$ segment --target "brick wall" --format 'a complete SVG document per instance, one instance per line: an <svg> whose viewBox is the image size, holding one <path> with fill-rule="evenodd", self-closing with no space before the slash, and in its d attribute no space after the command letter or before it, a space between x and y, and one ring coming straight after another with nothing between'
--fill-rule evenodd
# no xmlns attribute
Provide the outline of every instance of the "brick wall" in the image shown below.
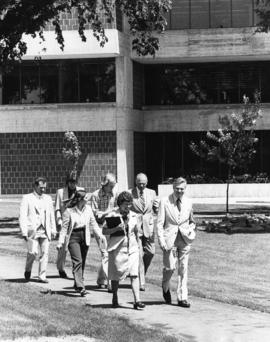
<svg viewBox="0 0 270 342"><path fill-rule="evenodd" d="M62 30L78 30L78 27L77 10L73 9L71 13L65 12L61 14L60 21ZM113 28L117 28L118 30L122 31L122 13L118 10L116 10L116 20L114 20L110 23L107 18L104 15L102 19L103 26L107 29ZM46 30L51 31L55 29L53 25L50 23L46 26ZM86 29L90 29L90 27L88 24L84 26Z"/></svg>
<svg viewBox="0 0 270 342"><path fill-rule="evenodd" d="M48 178L48 193L55 193L56 189L62 186L65 181L66 167L66 163L62 156L61 150L63 145L64 132L39 133L6 133L0 134L1 164L1 194L21 194L30 192L32 189L32 184L35 177L43 175ZM79 166L79 184L85 187L90 193L100 186L101 176L107 172L112 172L116 174L116 131L92 131L90 132L75 132L81 146L82 154Z"/></svg>

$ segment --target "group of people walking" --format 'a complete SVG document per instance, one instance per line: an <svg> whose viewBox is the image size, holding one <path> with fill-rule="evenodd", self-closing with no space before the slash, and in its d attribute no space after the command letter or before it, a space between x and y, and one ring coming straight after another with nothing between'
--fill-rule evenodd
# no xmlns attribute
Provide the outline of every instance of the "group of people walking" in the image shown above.
<svg viewBox="0 0 270 342"><path fill-rule="evenodd" d="M143 309L145 305L140 298L140 291L145 291L145 275L155 254L155 230L159 244L163 252L163 270L162 289L165 302L171 305L170 280L174 271L178 266L178 278L177 295L178 305L182 307L189 307L187 285L187 271L188 261L191 244L195 237L196 230L191 201L184 195L187 184L185 179L181 177L174 180L173 187L173 193L167 197L159 199L154 190L147 188L148 179L146 175L141 173L136 176L135 187L127 191L118 192L115 174L107 173L102 179L101 187L89 195L84 188L77 186L76 174L72 172L67 175L65 187L56 192L55 207L50 196L45 194L47 182L42 176L34 180L34 192L23 196L20 211L20 226L23 237L27 244L27 257L24 276L26 281L30 281L32 266L35 259L39 254L39 281L47 284L46 271L48 260L49 242L58 236L58 245L57 267L60 277L67 278L65 267L66 254L68 250L72 261L72 269L74 280L74 290L84 297L87 293L84 282L84 272L86 259L91 239L92 232L98 244L101 256L100 266L98 270L97 283L98 288L105 288L112 293L112 307L119 307L118 294L119 282L130 276L132 290L134 298L134 309Z"/></svg>

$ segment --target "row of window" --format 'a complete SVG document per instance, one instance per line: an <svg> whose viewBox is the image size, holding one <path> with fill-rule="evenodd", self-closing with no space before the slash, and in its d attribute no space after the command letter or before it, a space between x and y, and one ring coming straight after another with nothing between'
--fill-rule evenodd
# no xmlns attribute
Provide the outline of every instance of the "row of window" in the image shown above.
<svg viewBox="0 0 270 342"><path fill-rule="evenodd" d="M236 62L232 63L171 64L153 65L141 65L134 62L134 107L138 101L141 105L180 105L205 104L241 103L244 95L252 100L255 91L260 91L262 102L270 102L270 62ZM116 85L115 64L114 60L89 61L52 61L48 62L42 61L22 63L5 74L3 78L3 104L32 104L53 103L116 102Z"/></svg>
<svg viewBox="0 0 270 342"><path fill-rule="evenodd" d="M3 80L3 104L31 104L54 103L99 102L114 102L116 97L115 80L115 64L113 60L87 61L75 61L52 61L48 62L44 61L24 62L16 66L4 75Z"/></svg>
<svg viewBox="0 0 270 342"><path fill-rule="evenodd" d="M168 23L167 29L195 29L210 28L243 27L255 26L258 20L255 10L257 0L173 0L172 9L166 16Z"/></svg>
<svg viewBox="0 0 270 342"><path fill-rule="evenodd" d="M240 103L241 103L244 95L253 100L254 91L260 91L262 102L270 102L270 62L264 62L244 63L236 62L234 63L213 63L189 64L145 65L144 70L145 98L144 104L149 105L178 105L201 104Z"/></svg>

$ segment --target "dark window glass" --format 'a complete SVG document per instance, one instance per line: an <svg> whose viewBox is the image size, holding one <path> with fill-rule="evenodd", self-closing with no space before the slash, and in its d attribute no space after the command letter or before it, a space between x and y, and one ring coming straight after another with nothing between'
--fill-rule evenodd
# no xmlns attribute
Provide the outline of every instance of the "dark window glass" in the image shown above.
<svg viewBox="0 0 270 342"><path fill-rule="evenodd" d="M67 103L72 103L79 102L79 70L78 63L76 62L64 62L59 64L59 76L60 80L59 85L60 83L59 94L60 102Z"/></svg>
<svg viewBox="0 0 270 342"><path fill-rule="evenodd" d="M40 66L39 70L40 74L40 103L55 103L59 102L58 89L58 66L54 64L45 64Z"/></svg>
<svg viewBox="0 0 270 342"><path fill-rule="evenodd" d="M145 80L145 105L178 105L201 104L242 103L244 94L252 101L254 100L254 91L260 91L262 95L262 102L270 102L270 62L253 63L215 63L163 65L145 65L145 70L144 74Z"/></svg>
<svg viewBox="0 0 270 342"><path fill-rule="evenodd" d="M190 27L190 22L189 24L190 18L189 0L182 0L180 1L173 1L172 5L171 16L171 29L185 29Z"/></svg>
<svg viewBox="0 0 270 342"><path fill-rule="evenodd" d="M19 66L12 68L9 72L4 75L3 80L3 104L17 104L21 103L20 86L20 75L21 71Z"/></svg>
<svg viewBox="0 0 270 342"><path fill-rule="evenodd" d="M183 174L182 155L182 135L178 133L171 133L167 134L164 134L163 141L163 157L164 179L166 179L170 177L177 178L175 177L179 177L180 174Z"/></svg>
<svg viewBox="0 0 270 342"><path fill-rule="evenodd" d="M264 102L270 102L270 66L268 63L264 68L262 65L261 72L261 93L261 101Z"/></svg>
<svg viewBox="0 0 270 342"><path fill-rule="evenodd" d="M103 102L114 102L116 99L116 78L115 63L113 62L112 62L104 64L100 64L100 75L101 79L100 86L100 92L101 98L99 99Z"/></svg>
<svg viewBox="0 0 270 342"><path fill-rule="evenodd" d="M245 96L249 97L249 99L253 101L254 97L254 92L257 90L261 91L260 90L260 79L259 81L261 67L257 67L256 69L255 65L241 65L241 67L239 71L239 89L240 93L239 96L242 101L243 96Z"/></svg>
<svg viewBox="0 0 270 342"><path fill-rule="evenodd" d="M24 65L22 68L22 73L21 94L21 103L24 104L36 104L41 103L43 94L42 90L40 86L40 68L35 62L34 65Z"/></svg>
<svg viewBox="0 0 270 342"><path fill-rule="evenodd" d="M211 0L210 3L210 8L211 20L210 24L211 28L216 28L231 27L231 0Z"/></svg>
<svg viewBox="0 0 270 342"><path fill-rule="evenodd" d="M115 101L115 96L116 92L115 85L115 67L114 63L98 64L91 64L85 63L80 65L80 102L108 102Z"/></svg>
<svg viewBox="0 0 270 342"><path fill-rule="evenodd" d="M235 27L244 27L253 26L253 18L254 14L253 7L253 0L233 0L232 3L232 26Z"/></svg>
<svg viewBox="0 0 270 342"><path fill-rule="evenodd" d="M191 28L209 28L210 23L209 22L209 0L191 0Z"/></svg>
<svg viewBox="0 0 270 342"><path fill-rule="evenodd" d="M244 27L253 26L259 21L254 11L256 0L174 0L172 9L166 17L168 20L168 24L167 29L180 29L195 28L199 29L231 27Z"/></svg>
<svg viewBox="0 0 270 342"><path fill-rule="evenodd" d="M114 102L116 98L116 89L115 62L113 61L86 62L80 65L79 61L57 61L45 62L41 61L23 62L19 65L6 72L3 78L3 104L33 104L52 103L101 102Z"/></svg>

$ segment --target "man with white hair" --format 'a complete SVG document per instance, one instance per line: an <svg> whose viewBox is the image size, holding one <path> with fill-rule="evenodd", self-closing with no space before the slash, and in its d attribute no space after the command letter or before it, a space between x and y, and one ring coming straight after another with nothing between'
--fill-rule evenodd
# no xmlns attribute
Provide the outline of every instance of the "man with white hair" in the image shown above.
<svg viewBox="0 0 270 342"><path fill-rule="evenodd" d="M117 187L116 178L113 173L107 173L103 178L101 183L101 187L92 193L90 200L90 204L98 224L101 228L103 226L105 219L107 215L113 208L117 206L117 200L118 194L116 189ZM101 240L97 240L101 254L101 265L99 268L98 273L97 284L99 288L105 288L107 284L108 292L111 292L111 287L108 281L108 258L107 243L101 245L99 242Z"/></svg>
<svg viewBox="0 0 270 342"><path fill-rule="evenodd" d="M130 190L133 198L133 202L131 210L138 214L139 222L139 235L140 257L139 273L140 285L140 290L145 292L145 276L148 269L154 256L155 252L154 222L153 214L157 212L158 208L158 202L156 193L154 190L147 188L148 178L144 173L139 173L136 177L136 187Z"/></svg>
<svg viewBox="0 0 270 342"><path fill-rule="evenodd" d="M162 281L163 295L164 299L167 304L171 304L170 280L178 262L178 277L177 296L178 306L187 308L191 307L188 301L187 276L188 262L191 244L194 239L196 234L195 229L195 222L193 216L192 201L185 196L185 192L187 184L186 180L181 177L174 179L173 186L173 193L166 197L161 199L158 213L157 226L158 241L163 252L163 277Z"/></svg>

